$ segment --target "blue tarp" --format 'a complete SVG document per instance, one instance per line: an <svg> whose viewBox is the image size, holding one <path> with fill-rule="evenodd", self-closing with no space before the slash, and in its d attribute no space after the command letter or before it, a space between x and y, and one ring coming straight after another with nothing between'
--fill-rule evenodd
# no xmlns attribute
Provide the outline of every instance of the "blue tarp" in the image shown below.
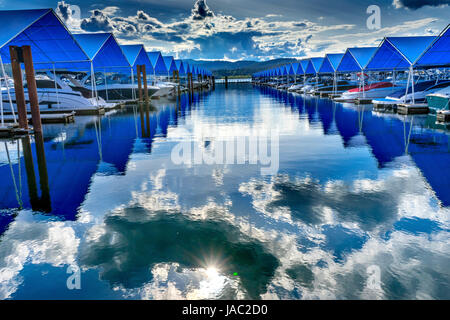
<svg viewBox="0 0 450 320"><path fill-rule="evenodd" d="M404 70L409 68L414 65L417 60L420 56L430 45L437 37L386 37L383 41L367 65L366 70L388 71L393 70Z"/></svg>
<svg viewBox="0 0 450 320"><path fill-rule="evenodd" d="M158 51L156 52L147 52L149 58L152 64L154 71L155 74L162 75L167 75L168 71L165 64L164 60L161 54L162 53Z"/></svg>
<svg viewBox="0 0 450 320"><path fill-rule="evenodd" d="M418 60L416 64L417 67L446 67L450 66L450 24L422 55Z"/></svg>
<svg viewBox="0 0 450 320"><path fill-rule="evenodd" d="M136 45L121 45L121 48L127 59L129 63L133 68L135 73L136 71L137 73L137 65L145 65L146 67L146 73L153 73L153 67L151 62L147 54L143 45L142 44L138 44Z"/></svg>
<svg viewBox="0 0 450 320"><path fill-rule="evenodd" d="M89 69L90 65L89 58L78 43L60 20L52 9L39 9L35 10L12 10L0 11L0 20L3 26L0 36L0 52L3 63L10 63L10 59L9 46L20 46L29 45L31 48L35 69L51 69L54 67L60 69L71 68L73 67Z"/></svg>
<svg viewBox="0 0 450 320"><path fill-rule="evenodd" d="M114 37L111 33L95 33L93 34L74 34L74 37L92 61L94 69L106 69L110 70L116 68L131 68L129 63L122 50Z"/></svg>
<svg viewBox="0 0 450 320"><path fill-rule="evenodd" d="M323 62L324 58L311 58L306 69L305 74L309 75L313 75L317 74L319 70L321 65Z"/></svg>
<svg viewBox="0 0 450 320"><path fill-rule="evenodd" d="M337 68L339 65L344 55L345 54L327 54L319 70L319 73L332 73L336 72Z"/></svg>
<svg viewBox="0 0 450 320"><path fill-rule="evenodd" d="M309 63L309 59L305 59L307 60L301 60L300 63L301 67L303 71L303 74L305 74L307 67Z"/></svg>
<svg viewBox="0 0 450 320"><path fill-rule="evenodd" d="M183 75L187 73L183 62L182 60L175 60L176 67L178 72L179 72L180 75Z"/></svg>
<svg viewBox="0 0 450 320"><path fill-rule="evenodd" d="M169 74L172 75L173 73L173 71L177 71L176 65L173 56L163 56L163 59L164 61Z"/></svg>

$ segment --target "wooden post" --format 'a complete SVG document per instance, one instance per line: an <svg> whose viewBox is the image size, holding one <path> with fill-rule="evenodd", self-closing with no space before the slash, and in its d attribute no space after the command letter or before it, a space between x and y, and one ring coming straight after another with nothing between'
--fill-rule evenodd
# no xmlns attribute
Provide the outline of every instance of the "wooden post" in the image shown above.
<svg viewBox="0 0 450 320"><path fill-rule="evenodd" d="M147 102L149 101L148 88L147 80L146 67L145 65L141 65L141 69L143 76L144 89L144 93L145 101Z"/></svg>
<svg viewBox="0 0 450 320"><path fill-rule="evenodd" d="M30 103L30 107L32 116L32 120L33 128L35 132L42 132L42 125L41 121L39 103L37 91L37 87L35 77L35 72L33 64L31 48L30 46L22 46L22 53L24 61L26 77L27 81L28 94Z"/></svg>
<svg viewBox="0 0 450 320"><path fill-rule="evenodd" d="M141 71L141 66L139 65L137 65L137 75L138 85L139 99L140 103L143 99L142 92Z"/></svg>
<svg viewBox="0 0 450 320"><path fill-rule="evenodd" d="M15 46L10 46L10 51L12 74L13 72L14 85L17 109L19 121L19 127L23 129L28 129L28 125L26 105L23 84L22 77L22 73L20 63L22 59L21 49Z"/></svg>
<svg viewBox="0 0 450 320"><path fill-rule="evenodd" d="M227 90L228 86L228 76L225 76L225 87Z"/></svg>
<svg viewBox="0 0 450 320"><path fill-rule="evenodd" d="M181 87L180 78L179 71L177 71L176 74L177 78L175 79L177 79L178 89L178 96L182 95L181 94Z"/></svg>
<svg viewBox="0 0 450 320"><path fill-rule="evenodd" d="M214 91L215 89L215 78L216 77L212 76L212 87Z"/></svg>
<svg viewBox="0 0 450 320"><path fill-rule="evenodd" d="M46 159L44 145L44 141L43 136L41 131L35 131L35 143L36 151L38 166L40 186L41 190L40 205L40 210L48 213L52 211L51 207L50 192Z"/></svg>
<svg viewBox="0 0 450 320"><path fill-rule="evenodd" d="M38 209L36 205L39 202L36 179L34 166L30 138L29 134L22 139L22 145L24 158L25 168L27 179L28 191L31 205L33 210L37 210Z"/></svg>

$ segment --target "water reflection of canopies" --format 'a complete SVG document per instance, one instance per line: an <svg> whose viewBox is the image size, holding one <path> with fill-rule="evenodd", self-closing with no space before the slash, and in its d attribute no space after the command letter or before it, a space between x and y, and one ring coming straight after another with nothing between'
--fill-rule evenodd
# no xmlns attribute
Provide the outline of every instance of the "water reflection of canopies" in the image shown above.
<svg viewBox="0 0 450 320"><path fill-rule="evenodd" d="M59 125L48 126L48 133L44 138L45 142L34 150L33 145L35 140L28 137L8 143L11 162L7 160L5 147L1 148L2 162L0 166L0 175L4 178L0 187L0 201L2 209L13 209L30 208L36 211L50 214L64 220L76 220L78 211L87 194L92 176L97 173L110 175L125 174L130 156L135 148L135 140L144 138L145 142L143 152L150 153L152 139L156 136L166 137L169 126L175 123L176 112L174 106L165 106L158 112L149 113L151 135L149 139L142 136L142 133L136 125L135 117L131 116L132 109L117 113L112 116L101 117L81 117L77 124L66 127ZM35 169L33 175L30 167ZM13 149L19 151L12 154Z"/></svg>
<svg viewBox="0 0 450 320"><path fill-rule="evenodd" d="M299 95L295 100L300 105L298 111L307 115L310 122L319 119L323 126L324 134L338 134L342 137L344 148L368 146L377 161L380 168L385 167L399 157L409 155L420 170L437 197L445 207L450 205L450 196L448 192L450 185L450 140L447 132L424 128L420 126L416 117L398 117L380 116L372 112L371 107L339 104L322 99L306 98ZM270 95L281 102L285 101L272 88L262 88L263 94ZM337 130L333 130L334 125Z"/></svg>

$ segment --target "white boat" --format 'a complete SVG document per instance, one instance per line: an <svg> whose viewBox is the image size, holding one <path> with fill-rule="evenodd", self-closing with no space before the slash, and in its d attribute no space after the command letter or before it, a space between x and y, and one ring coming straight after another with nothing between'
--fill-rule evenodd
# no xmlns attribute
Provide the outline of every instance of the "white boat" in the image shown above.
<svg viewBox="0 0 450 320"><path fill-rule="evenodd" d="M302 88L303 86L303 84L295 84L293 85L287 89L291 92L296 91Z"/></svg>
<svg viewBox="0 0 450 320"><path fill-rule="evenodd" d="M433 111L437 111L448 110L450 109L450 86L447 87L427 96L428 107Z"/></svg>
<svg viewBox="0 0 450 320"><path fill-rule="evenodd" d="M406 88L394 84L390 82L378 82L366 86L345 91L339 99L342 100L346 100L350 101L355 100L359 98L364 99L373 99L384 98L395 92Z"/></svg>
<svg viewBox="0 0 450 320"><path fill-rule="evenodd" d="M164 97L172 95L175 93L176 84L175 83L167 82L157 82L153 85L159 89L159 90L152 95L152 97L156 97L158 98L160 97Z"/></svg>
<svg viewBox="0 0 450 320"><path fill-rule="evenodd" d="M91 91L82 86L77 80L70 76L66 76L63 74L57 74L55 79L54 73L49 72L44 73L38 73L36 76L36 80L38 99L41 110L52 109L63 109L69 111L73 111L79 109L89 108L91 109L95 108L110 107L116 105L108 103L100 97L95 97ZM9 95L6 88L2 88L2 99L5 110L11 108L9 98L10 95L13 104L13 108L16 109L16 100L14 87L9 89ZM28 98L28 92L27 85L25 82L24 89L27 109L30 110L30 106Z"/></svg>
<svg viewBox="0 0 450 320"><path fill-rule="evenodd" d="M449 86L450 86L450 80L435 81L437 80L429 80L417 83L414 87L414 103L422 103L426 102L426 96L432 94ZM371 102L378 105L384 105L388 106L392 105L396 105L400 103L413 103L413 98L412 87L409 87L407 95L405 90L400 90L395 92L391 94L385 98L375 99Z"/></svg>
<svg viewBox="0 0 450 320"><path fill-rule="evenodd" d="M137 78L132 84L131 76L126 75L116 74L109 76L105 84L105 78L102 73L95 73L96 90L98 95L106 101L115 102L130 101L138 99L138 89ZM91 74L86 74L80 82L83 87L87 88L91 88ZM160 89L159 87L148 84L147 88L149 97L154 96Z"/></svg>

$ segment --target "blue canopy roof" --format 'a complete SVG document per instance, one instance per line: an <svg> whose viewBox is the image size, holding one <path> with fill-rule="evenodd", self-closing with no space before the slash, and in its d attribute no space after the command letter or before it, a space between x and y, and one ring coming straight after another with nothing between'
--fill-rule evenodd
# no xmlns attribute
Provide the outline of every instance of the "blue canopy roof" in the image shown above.
<svg viewBox="0 0 450 320"><path fill-rule="evenodd" d="M174 58L173 56L163 56L163 59L165 63L167 69L170 74L174 73L173 72L173 71L177 71L177 68L175 63Z"/></svg>
<svg viewBox="0 0 450 320"><path fill-rule="evenodd" d="M309 75L312 74L314 75L317 74L323 62L324 58L311 58L306 69L305 74Z"/></svg>
<svg viewBox="0 0 450 320"><path fill-rule="evenodd" d="M131 67L121 48L114 37L111 33L96 33L90 34L84 33L86 34L74 34L74 37L84 50L93 63L94 69L102 68L129 68Z"/></svg>
<svg viewBox="0 0 450 320"><path fill-rule="evenodd" d="M192 72L191 67L189 63L185 61L183 61L184 66L185 68L186 74L188 74Z"/></svg>
<svg viewBox="0 0 450 320"><path fill-rule="evenodd" d="M300 63L292 63L290 69L290 74L295 75L303 75L304 73L303 69Z"/></svg>
<svg viewBox="0 0 450 320"><path fill-rule="evenodd" d="M304 59L306 60L301 60L300 63L300 65L303 71L303 73L304 75L308 66L309 62L310 59Z"/></svg>
<svg viewBox="0 0 450 320"><path fill-rule="evenodd" d="M29 45L31 48L35 69L51 69L54 67L60 69L72 67L75 65L79 68L83 67L87 70L90 66L90 62L87 55L52 9L38 9L34 10L12 10L0 11L0 20L3 26L0 36L0 51L1 57L4 63L10 63L10 59L9 46L20 46Z"/></svg>
<svg viewBox="0 0 450 320"><path fill-rule="evenodd" d="M336 72L338 66L342 59L344 55L345 54L327 54L319 70L319 73L332 73Z"/></svg>
<svg viewBox="0 0 450 320"><path fill-rule="evenodd" d="M183 62L182 60L175 60L176 67L178 72L179 72L180 75L183 75L187 73Z"/></svg>
<svg viewBox="0 0 450 320"><path fill-rule="evenodd" d="M122 45L120 46L127 59L129 63L133 68L136 73L137 71L137 65L145 65L146 67L146 73L153 73L153 67L149 58L145 50L145 49L144 45L140 44L135 44L137 45Z"/></svg>
<svg viewBox="0 0 450 320"><path fill-rule="evenodd" d="M355 72L364 70L367 64L377 49L377 47L363 47L361 48L348 48L346 52L342 58L337 69L338 72Z"/></svg>
<svg viewBox="0 0 450 320"><path fill-rule="evenodd" d="M157 74L162 74L167 75L168 71L163 58L161 54L161 52L157 51L155 52L147 52L149 58L151 62L154 69L154 73Z"/></svg>
<svg viewBox="0 0 450 320"><path fill-rule="evenodd" d="M418 60L416 64L417 67L437 67L450 66L450 24L441 34L428 48L422 55Z"/></svg>
<svg viewBox="0 0 450 320"><path fill-rule="evenodd" d="M411 66L413 66L422 53L423 53L437 37L389 37L385 38L371 59L366 68L368 70L376 70L380 71L387 70L398 70L407 69Z"/></svg>

